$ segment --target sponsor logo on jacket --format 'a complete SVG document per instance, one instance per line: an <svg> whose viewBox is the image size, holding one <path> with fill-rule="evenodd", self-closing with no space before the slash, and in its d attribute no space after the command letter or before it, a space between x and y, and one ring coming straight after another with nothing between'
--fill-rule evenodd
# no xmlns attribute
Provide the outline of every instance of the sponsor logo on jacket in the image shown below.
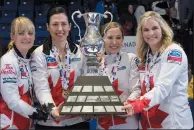
<svg viewBox="0 0 194 130"><path fill-rule="evenodd" d="M3 78L3 83L16 83L16 81L17 83L16 78Z"/></svg>
<svg viewBox="0 0 194 130"><path fill-rule="evenodd" d="M145 72L145 66L139 66L138 69L140 73Z"/></svg>
<svg viewBox="0 0 194 130"><path fill-rule="evenodd" d="M21 77L22 79L26 79L27 77L27 73L24 69L23 66L20 66Z"/></svg>
<svg viewBox="0 0 194 130"><path fill-rule="evenodd" d="M171 63L176 63L181 64L182 60L182 55L181 51L180 51L176 49L172 50L168 53L168 56L167 61Z"/></svg>
<svg viewBox="0 0 194 130"><path fill-rule="evenodd" d="M16 75L16 73L11 65L12 64L5 64L5 67L4 68L0 70L0 74L6 74L4 75L8 74L12 74Z"/></svg>
<svg viewBox="0 0 194 130"><path fill-rule="evenodd" d="M127 69L126 68L126 66L122 66L118 68L118 71L123 70Z"/></svg>
<svg viewBox="0 0 194 130"><path fill-rule="evenodd" d="M76 62L81 61L81 58L73 58L72 57L71 62Z"/></svg>
<svg viewBox="0 0 194 130"><path fill-rule="evenodd" d="M55 58L48 56L46 58L47 66L52 66L50 67L54 66L57 66L57 62Z"/></svg>
<svg viewBox="0 0 194 130"><path fill-rule="evenodd" d="M136 56L135 59L134 59L137 66L139 64L139 60Z"/></svg>
<svg viewBox="0 0 194 130"><path fill-rule="evenodd" d="M37 70L36 66L31 66L31 72L37 71Z"/></svg>

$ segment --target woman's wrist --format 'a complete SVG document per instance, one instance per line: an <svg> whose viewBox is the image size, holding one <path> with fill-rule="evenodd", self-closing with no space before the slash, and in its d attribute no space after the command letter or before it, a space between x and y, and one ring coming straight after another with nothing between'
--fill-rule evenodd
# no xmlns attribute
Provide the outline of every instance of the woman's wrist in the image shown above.
<svg viewBox="0 0 194 130"><path fill-rule="evenodd" d="M50 113L50 117L54 120L56 120L55 116L53 116L53 112L55 111L56 107L52 108L52 109Z"/></svg>

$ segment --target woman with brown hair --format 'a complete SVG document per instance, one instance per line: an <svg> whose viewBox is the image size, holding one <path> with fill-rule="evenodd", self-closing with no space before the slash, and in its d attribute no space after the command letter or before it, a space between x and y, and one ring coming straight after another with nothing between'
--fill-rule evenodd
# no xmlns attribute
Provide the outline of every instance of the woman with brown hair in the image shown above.
<svg viewBox="0 0 194 130"><path fill-rule="evenodd" d="M109 23L105 24L104 28L102 32L105 45L105 55L102 57L101 62L101 67L103 74L108 76L110 81L111 82L113 87L121 101L121 102L125 102L127 100L133 101L139 98L141 93L141 91L139 79L139 74L137 65L138 61L138 59L135 54L123 52L121 50L123 43L124 36L123 34L123 30L120 24L114 22ZM121 115L106 115L98 118L97 129L106 129L104 130L113 129L138 129L138 121L135 115L131 116L132 117L127 117L127 113L126 115L119 116Z"/></svg>
<svg viewBox="0 0 194 130"><path fill-rule="evenodd" d="M35 129L89 129L89 122L86 122L85 119L78 115L70 115L72 116L64 115L60 115L60 109L65 101L68 94L71 90L78 76L81 74L82 64L84 64L83 60L83 56L78 46L70 41L68 39L69 32L71 28L65 8L58 6L52 8L48 11L47 18L47 29L51 35L44 41L44 44L38 47L33 53L31 66L34 85L34 89L38 100L41 104L53 104L50 114L53 118L46 121L47 122L39 121L36 125Z"/></svg>

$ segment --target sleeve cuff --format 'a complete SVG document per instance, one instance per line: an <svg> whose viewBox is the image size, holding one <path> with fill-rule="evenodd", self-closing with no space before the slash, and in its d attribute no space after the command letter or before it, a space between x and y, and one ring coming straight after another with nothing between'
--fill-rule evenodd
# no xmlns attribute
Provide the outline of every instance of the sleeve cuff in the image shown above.
<svg viewBox="0 0 194 130"><path fill-rule="evenodd" d="M144 97L142 100L139 99L135 101L130 103L132 106L134 110L134 114L136 114L142 112L143 109L148 107L150 102L150 100L146 100Z"/></svg>

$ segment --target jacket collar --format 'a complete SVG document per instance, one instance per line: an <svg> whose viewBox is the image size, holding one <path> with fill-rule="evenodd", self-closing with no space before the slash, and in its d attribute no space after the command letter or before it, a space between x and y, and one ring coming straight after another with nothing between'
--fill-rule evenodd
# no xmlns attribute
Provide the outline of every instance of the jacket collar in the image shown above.
<svg viewBox="0 0 194 130"><path fill-rule="evenodd" d="M19 51L15 45L13 45L13 48L18 56L25 59L22 55L20 51ZM32 53L32 49L30 49L27 54L26 57L26 59L29 59Z"/></svg>
<svg viewBox="0 0 194 130"><path fill-rule="evenodd" d="M51 36L50 36L46 38L43 44L43 53L47 55L50 55L50 51L52 48L52 43ZM72 53L76 54L78 50L78 48L73 42L68 39L67 38L67 42L68 42L71 53Z"/></svg>

